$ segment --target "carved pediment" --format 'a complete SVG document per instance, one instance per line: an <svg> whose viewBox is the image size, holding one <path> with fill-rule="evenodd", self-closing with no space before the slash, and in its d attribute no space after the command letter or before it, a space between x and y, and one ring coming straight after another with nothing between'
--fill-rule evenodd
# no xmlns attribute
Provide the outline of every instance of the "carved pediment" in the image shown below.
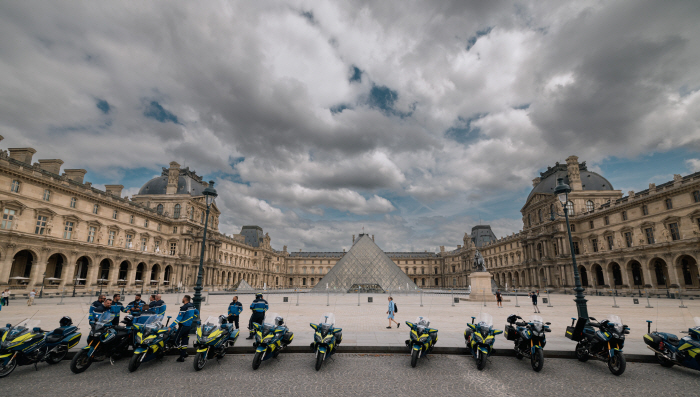
<svg viewBox="0 0 700 397"><path fill-rule="evenodd" d="M21 215L23 211L27 208L27 206L17 200L0 200L0 205L3 211L6 208L14 209L19 211L19 215Z"/></svg>
<svg viewBox="0 0 700 397"><path fill-rule="evenodd" d="M38 208L34 209L35 213L35 216L40 216L38 215L46 216L50 218L53 218L57 213L49 208L44 207L42 208Z"/></svg>

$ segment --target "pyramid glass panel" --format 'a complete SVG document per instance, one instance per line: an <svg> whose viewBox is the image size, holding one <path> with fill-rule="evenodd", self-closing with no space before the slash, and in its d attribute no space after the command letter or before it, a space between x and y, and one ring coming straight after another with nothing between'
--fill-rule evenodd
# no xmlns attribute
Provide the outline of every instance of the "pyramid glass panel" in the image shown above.
<svg viewBox="0 0 700 397"><path fill-rule="evenodd" d="M245 280L241 280L235 288L235 291L254 291L254 288L248 284Z"/></svg>
<svg viewBox="0 0 700 397"><path fill-rule="evenodd" d="M337 290L352 292L362 291L371 292L379 292L405 290L416 290L416 284L380 249L368 235L362 234L355 242L351 248L313 289L315 291L325 291L327 287L332 291Z"/></svg>

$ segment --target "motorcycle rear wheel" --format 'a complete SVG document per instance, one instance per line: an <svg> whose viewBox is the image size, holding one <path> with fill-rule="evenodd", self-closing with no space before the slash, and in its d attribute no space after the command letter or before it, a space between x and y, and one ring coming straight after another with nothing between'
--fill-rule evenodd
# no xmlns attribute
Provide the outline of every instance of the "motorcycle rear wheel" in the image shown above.
<svg viewBox="0 0 700 397"><path fill-rule="evenodd" d="M128 368L129 372L135 372L139 367L141 363L141 357L147 353L142 353L140 354L133 354L129 362Z"/></svg>
<svg viewBox="0 0 700 397"><path fill-rule="evenodd" d="M479 370L483 370L485 366L486 362L486 356L483 352L479 351L477 354L476 362L478 371Z"/></svg>
<svg viewBox="0 0 700 397"><path fill-rule="evenodd" d="M194 358L193 364L195 371L199 371L203 369L206 364L207 358L207 352L197 352Z"/></svg>
<svg viewBox="0 0 700 397"><path fill-rule="evenodd" d="M70 368L72 372L77 374L85 371L92 363L92 359L89 355L87 350L81 350L76 354L71 361Z"/></svg>
<svg viewBox="0 0 700 397"><path fill-rule="evenodd" d="M419 350L412 350L411 359L411 367L413 367L415 368L417 364Z"/></svg>
<svg viewBox="0 0 700 397"><path fill-rule="evenodd" d="M616 351L612 358L608 358L608 365L609 369L614 375L619 376L623 374L626 368L626 360L622 352Z"/></svg>
<svg viewBox="0 0 700 397"><path fill-rule="evenodd" d="M575 351L576 357L580 362L584 362L588 361L589 357L589 356L584 345L580 342L576 345L576 347Z"/></svg>
<svg viewBox="0 0 700 397"><path fill-rule="evenodd" d="M68 351L67 346L63 345L61 346L60 346L56 352L51 353L47 355L45 361L49 364L56 364L63 360L66 356Z"/></svg>
<svg viewBox="0 0 700 397"><path fill-rule="evenodd" d="M543 367L544 361L543 349L536 349L535 353L531 355L531 365L534 371L536 372L540 372Z"/></svg>
<svg viewBox="0 0 700 397"><path fill-rule="evenodd" d="M254 356L253 362L252 365L253 369L256 370L258 369L261 363L262 359L262 353L260 352L256 352Z"/></svg>
<svg viewBox="0 0 700 397"><path fill-rule="evenodd" d="M670 360L666 358L662 355L658 353L656 353L656 358L658 363L662 366L668 368L670 368L674 366L674 363Z"/></svg>
<svg viewBox="0 0 700 397"><path fill-rule="evenodd" d="M7 365L0 367L0 378L3 378L7 376L12 373L17 366L17 361L16 359L12 359Z"/></svg>
<svg viewBox="0 0 700 397"><path fill-rule="evenodd" d="M324 354L323 354L319 352L318 351L316 359L315 370L318 371L321 369L322 364L324 360Z"/></svg>

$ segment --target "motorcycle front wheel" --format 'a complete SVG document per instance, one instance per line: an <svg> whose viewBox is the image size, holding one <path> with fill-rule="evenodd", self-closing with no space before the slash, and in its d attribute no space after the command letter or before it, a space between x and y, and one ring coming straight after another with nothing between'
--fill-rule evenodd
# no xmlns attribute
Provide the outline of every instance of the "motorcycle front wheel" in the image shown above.
<svg viewBox="0 0 700 397"><path fill-rule="evenodd" d="M133 354L129 362L128 368L129 372L133 372L137 370L141 363L141 357L147 353L142 353L140 354Z"/></svg>
<svg viewBox="0 0 700 397"><path fill-rule="evenodd" d="M417 363L419 350L412 350L411 359L411 367L416 367Z"/></svg>
<svg viewBox="0 0 700 397"><path fill-rule="evenodd" d="M544 361L543 349L536 349L534 354L531 355L531 365L534 371L536 372L540 372L543 367Z"/></svg>
<svg viewBox="0 0 700 397"><path fill-rule="evenodd" d="M70 368L72 372L77 374L83 372L90 366L92 362L92 358L88 355L88 350L80 350L73 358L71 361Z"/></svg>
<svg viewBox="0 0 700 397"><path fill-rule="evenodd" d="M324 354L317 352L316 362L315 366L315 370L318 371L320 370L324 359Z"/></svg>
<svg viewBox="0 0 700 397"><path fill-rule="evenodd" d="M476 362L478 371L479 370L483 370L485 366L486 362L486 356L483 352L479 351L477 354Z"/></svg>
<svg viewBox="0 0 700 397"><path fill-rule="evenodd" d="M0 367L0 378L3 378L7 376L12 373L17 366L17 361L16 359L12 359L7 365Z"/></svg>
<svg viewBox="0 0 700 397"><path fill-rule="evenodd" d="M610 372L619 377L625 371L626 367L626 360L622 352L616 351L614 355L608 359L608 365Z"/></svg>
<svg viewBox="0 0 700 397"><path fill-rule="evenodd" d="M262 353L260 352L256 352L254 356L253 362L252 365L253 369L256 370L258 369L261 363L262 359Z"/></svg>
<svg viewBox="0 0 700 397"><path fill-rule="evenodd" d="M669 368L674 366L674 363L670 360L666 358L662 355L658 353L655 354L657 361L660 365L664 367Z"/></svg>
<svg viewBox="0 0 700 397"><path fill-rule="evenodd" d="M588 361L589 357L589 356L585 347L581 342L579 342L576 347L575 351L576 357L579 361L584 362Z"/></svg>
<svg viewBox="0 0 700 397"><path fill-rule="evenodd" d="M193 366L194 366L195 371L199 371L203 369L206 364L207 358L207 353L206 351L204 352L197 352L194 358Z"/></svg>
<svg viewBox="0 0 700 397"><path fill-rule="evenodd" d="M48 354L45 360L48 364L56 364L63 360L66 356L68 351L67 346L63 345L62 345L57 348L57 351Z"/></svg>

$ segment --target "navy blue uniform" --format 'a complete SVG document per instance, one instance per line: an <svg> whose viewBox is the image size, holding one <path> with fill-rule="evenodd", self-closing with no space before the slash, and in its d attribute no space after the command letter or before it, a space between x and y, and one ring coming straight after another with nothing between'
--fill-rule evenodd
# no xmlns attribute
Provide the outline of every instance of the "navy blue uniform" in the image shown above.
<svg viewBox="0 0 700 397"><path fill-rule="evenodd" d="M229 305L228 312L228 319L229 323L235 324L235 328L239 330L239 316L244 308L240 302L236 301L237 302L233 302Z"/></svg>
<svg viewBox="0 0 700 397"><path fill-rule="evenodd" d="M119 324L120 317L120 313L126 310L121 302L112 302L110 309L111 312L114 313L115 317L112 322L112 324L116 326L117 325Z"/></svg>
<svg viewBox="0 0 700 397"><path fill-rule="evenodd" d="M141 313L142 309L142 305L143 306L147 304L142 300L134 300L127 305L127 310L131 310L132 314L137 316Z"/></svg>
<svg viewBox="0 0 700 397"><path fill-rule="evenodd" d="M250 308L253 312L249 321L248 327L251 337L254 333L253 323L262 324L265 317L265 313L269 308L267 301L261 298L257 298L251 303Z"/></svg>
<svg viewBox="0 0 700 397"><path fill-rule="evenodd" d="M189 332L195 320L199 318L199 312L191 302L188 302L181 306L177 317L171 325L174 328L177 324L178 329L175 341L180 352L180 357L185 358L187 354L186 350L189 343Z"/></svg>

